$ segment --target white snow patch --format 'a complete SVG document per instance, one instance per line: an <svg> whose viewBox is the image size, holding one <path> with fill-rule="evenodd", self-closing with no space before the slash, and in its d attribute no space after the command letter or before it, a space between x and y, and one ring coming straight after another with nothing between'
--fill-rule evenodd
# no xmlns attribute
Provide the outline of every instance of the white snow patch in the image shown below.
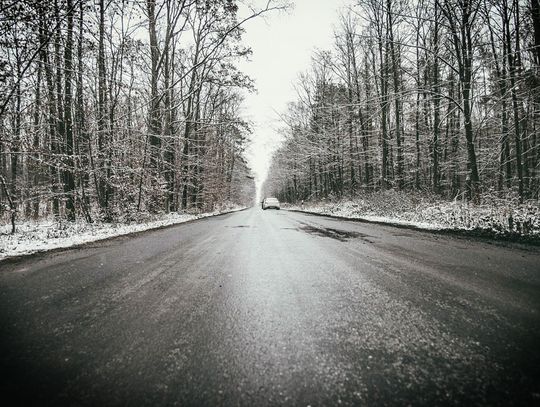
<svg viewBox="0 0 540 407"><path fill-rule="evenodd" d="M10 257L24 255L60 248L66 248L77 245L128 234L186 222L189 221L244 209L244 207L234 206L225 210L199 214L177 213L171 213L157 217L147 222L126 224L116 223L105 223L97 222L89 224L83 221L72 222L60 221L49 219L36 222L29 221L17 224L16 233L10 235L11 225L7 224L0 226L0 260Z"/></svg>
<svg viewBox="0 0 540 407"><path fill-rule="evenodd" d="M308 202L303 205L282 205L286 208L319 214L324 214L346 218L385 223L405 225L430 230L450 229L459 230L482 230L501 235L513 235L535 237L540 237L540 205L538 201L532 201L522 204L510 201L492 199L481 205L476 205L469 202L459 201L446 201L436 198L391 191L368 194L362 199L315 202Z"/></svg>

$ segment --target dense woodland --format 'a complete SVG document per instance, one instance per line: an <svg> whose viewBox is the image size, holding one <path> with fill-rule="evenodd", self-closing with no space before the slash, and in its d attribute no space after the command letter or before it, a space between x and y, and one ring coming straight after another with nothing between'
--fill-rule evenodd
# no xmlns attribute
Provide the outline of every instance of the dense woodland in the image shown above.
<svg viewBox="0 0 540 407"><path fill-rule="evenodd" d="M540 191L540 8L539 0L360 0L344 12L335 33L335 44L332 49L315 51L310 70L301 76L297 84L298 97L283 116L285 141L274 157L265 189L267 194L276 194L282 201L296 202L300 200L347 199L374 191L389 189L433 193L444 198L456 198L479 202L487 195L518 201L538 200Z"/></svg>
<svg viewBox="0 0 540 407"><path fill-rule="evenodd" d="M254 197L254 181L243 155L251 132L250 125L238 115L243 91L253 88L252 81L236 68L236 63L252 52L242 44L243 23L279 7L270 1L261 9L251 9L241 18L237 2L232 0L106 0L1 0L0 5L0 205L3 216L21 219L51 216L69 220L129 220L141 213L158 213L183 210L206 211L226 202L245 204Z"/></svg>

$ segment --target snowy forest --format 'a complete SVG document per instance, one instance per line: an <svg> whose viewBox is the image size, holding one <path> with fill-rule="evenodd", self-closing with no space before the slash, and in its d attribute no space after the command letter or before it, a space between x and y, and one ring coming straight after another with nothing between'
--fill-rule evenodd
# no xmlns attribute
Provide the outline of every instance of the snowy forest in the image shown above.
<svg viewBox="0 0 540 407"><path fill-rule="evenodd" d="M250 124L239 115L243 91L253 89L253 82L236 67L237 61L250 55L251 50L242 44L243 23L272 10L272 2L239 18L237 2L213 0L112 1L68 0L3 0L0 11L0 206L3 218L30 219L51 216L68 220L105 221L128 220L142 213L164 213L178 211L209 211L222 204L251 204L255 193L254 179L243 155L252 131Z"/></svg>
<svg viewBox="0 0 540 407"><path fill-rule="evenodd" d="M255 125L243 116L246 94L256 91L256 83L239 68L253 53L243 40L246 23L295 6L287 1L241 2L230 0L51 0L0 1L0 217L15 232L16 223L48 219L60 222L136 222L161 215L216 213L226 208L251 206L257 193L255 178L246 158ZM493 224L474 224L470 221L484 215L469 208L484 205L498 216L496 229L520 234L540 230L540 4L539 0L352 0L340 10L330 49L314 49L310 67L293 83L297 96L280 113L282 142L274 152L261 196L276 196L285 203L336 203L339 212L347 202L357 208L361 200L367 209L357 209L357 215L392 215L407 211L416 220L447 226L494 228ZM467 203L465 218L461 207L436 215L414 216L429 205L440 207L449 202Z"/></svg>
<svg viewBox="0 0 540 407"><path fill-rule="evenodd" d="M299 77L296 87L298 96L283 116L285 141L274 156L265 190L288 202L328 199L348 199L383 190L411 192L480 204L487 199L503 199L513 203L538 202L540 190L540 75L540 6L538 0L360 0L343 12L336 28L333 48L314 52L310 69Z"/></svg>

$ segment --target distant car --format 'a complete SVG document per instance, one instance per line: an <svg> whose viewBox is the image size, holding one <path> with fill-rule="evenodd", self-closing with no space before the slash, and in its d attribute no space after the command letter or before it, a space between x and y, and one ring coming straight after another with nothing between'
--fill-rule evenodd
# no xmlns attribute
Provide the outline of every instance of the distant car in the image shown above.
<svg viewBox="0 0 540 407"><path fill-rule="evenodd" d="M271 198L265 198L262 202L262 209L264 210L272 208L280 210L280 203L278 199L273 197Z"/></svg>

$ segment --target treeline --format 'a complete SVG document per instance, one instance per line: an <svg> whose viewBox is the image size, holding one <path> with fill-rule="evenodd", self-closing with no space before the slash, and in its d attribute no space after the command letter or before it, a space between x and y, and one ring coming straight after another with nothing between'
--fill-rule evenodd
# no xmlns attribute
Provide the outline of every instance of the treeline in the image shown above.
<svg viewBox="0 0 540 407"><path fill-rule="evenodd" d="M183 210L211 210L215 204L250 202L254 193L254 182L243 156L250 132L249 124L239 116L242 89L249 89L254 85L236 67L236 62L251 52L241 43L242 23L274 8L271 2L263 9L253 11L242 20L238 16L238 6L234 0L148 0L142 1L106 0L4 0L0 9L0 162L1 176L0 207L14 216L35 218L51 214L71 220L82 217L89 221L98 218L106 221L135 216L137 212L153 213Z"/></svg>
<svg viewBox="0 0 540 407"><path fill-rule="evenodd" d="M284 116L286 140L274 156L265 190L288 202L329 197L351 197L369 191L384 189L431 191L449 198L464 198L478 202L487 193L521 200L538 199L540 190L540 6L538 0L361 0L343 13L332 50L315 52L311 69L298 80L298 97Z"/></svg>

